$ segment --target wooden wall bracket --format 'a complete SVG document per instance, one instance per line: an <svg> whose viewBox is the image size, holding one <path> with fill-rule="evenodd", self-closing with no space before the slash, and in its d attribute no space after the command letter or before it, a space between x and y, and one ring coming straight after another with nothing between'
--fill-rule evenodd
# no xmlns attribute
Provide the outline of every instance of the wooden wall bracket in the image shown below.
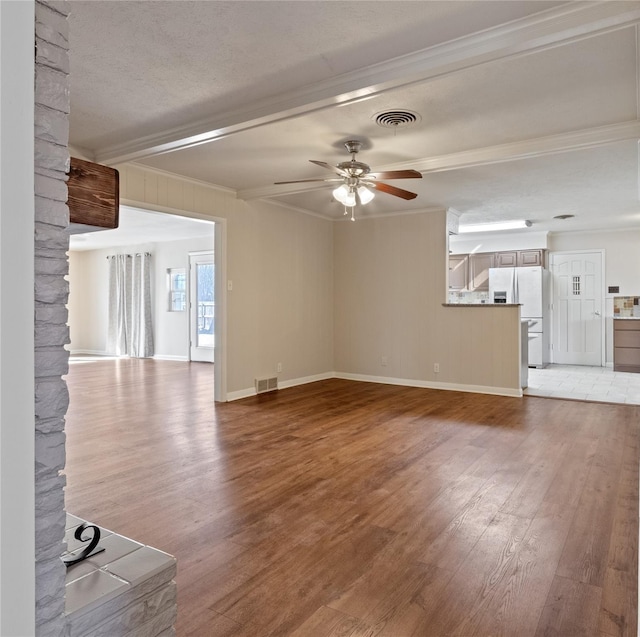
<svg viewBox="0 0 640 637"><path fill-rule="evenodd" d="M116 169L91 162L71 157L68 185L68 204L71 224L79 224L106 229L114 229L118 227L119 221L119 174Z"/></svg>

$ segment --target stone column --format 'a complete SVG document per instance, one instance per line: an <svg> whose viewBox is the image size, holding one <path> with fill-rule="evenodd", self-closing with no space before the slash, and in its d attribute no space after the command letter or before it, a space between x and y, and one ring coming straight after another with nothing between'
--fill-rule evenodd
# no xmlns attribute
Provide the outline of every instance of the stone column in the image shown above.
<svg viewBox="0 0 640 637"><path fill-rule="evenodd" d="M66 2L37 0L35 31L36 57L35 98L35 414L35 429L36 631L38 637L62 637L65 633L65 568L60 558L65 546L64 476L65 450L64 417L69 403L66 382L60 377L68 372L68 353L63 346L69 342L66 305L68 294L68 284L64 277L68 272L67 252L68 244L67 172L69 164L68 142L69 120L69 76L67 7Z"/></svg>

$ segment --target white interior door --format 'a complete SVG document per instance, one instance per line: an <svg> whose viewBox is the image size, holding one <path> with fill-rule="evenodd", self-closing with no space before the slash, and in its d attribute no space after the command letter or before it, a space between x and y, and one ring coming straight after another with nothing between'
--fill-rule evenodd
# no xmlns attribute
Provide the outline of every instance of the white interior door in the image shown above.
<svg viewBox="0 0 640 637"><path fill-rule="evenodd" d="M215 271L214 252L190 254L190 357L191 361L214 362L215 332Z"/></svg>
<svg viewBox="0 0 640 637"><path fill-rule="evenodd" d="M602 252L577 252L575 253L555 253L551 255L550 266L553 283L553 323L552 342L553 362L560 364L568 364L602 366L603 323Z"/></svg>

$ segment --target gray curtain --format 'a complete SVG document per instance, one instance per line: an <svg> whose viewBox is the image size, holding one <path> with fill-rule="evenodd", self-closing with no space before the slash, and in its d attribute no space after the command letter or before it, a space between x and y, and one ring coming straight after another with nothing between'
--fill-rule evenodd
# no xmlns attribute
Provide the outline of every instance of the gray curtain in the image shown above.
<svg viewBox="0 0 640 637"><path fill-rule="evenodd" d="M110 354L142 358L154 356L151 311L150 266L151 255L147 252L133 255L123 254L108 256L109 266L109 302L107 348Z"/></svg>

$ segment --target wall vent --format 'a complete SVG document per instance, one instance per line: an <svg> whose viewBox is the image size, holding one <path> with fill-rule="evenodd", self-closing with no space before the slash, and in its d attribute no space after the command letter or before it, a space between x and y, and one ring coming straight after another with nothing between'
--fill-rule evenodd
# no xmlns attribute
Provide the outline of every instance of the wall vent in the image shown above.
<svg viewBox="0 0 640 637"><path fill-rule="evenodd" d="M255 378L255 384L256 394L259 394L268 392L273 391L278 389L278 381L277 377L264 377L260 378Z"/></svg>

